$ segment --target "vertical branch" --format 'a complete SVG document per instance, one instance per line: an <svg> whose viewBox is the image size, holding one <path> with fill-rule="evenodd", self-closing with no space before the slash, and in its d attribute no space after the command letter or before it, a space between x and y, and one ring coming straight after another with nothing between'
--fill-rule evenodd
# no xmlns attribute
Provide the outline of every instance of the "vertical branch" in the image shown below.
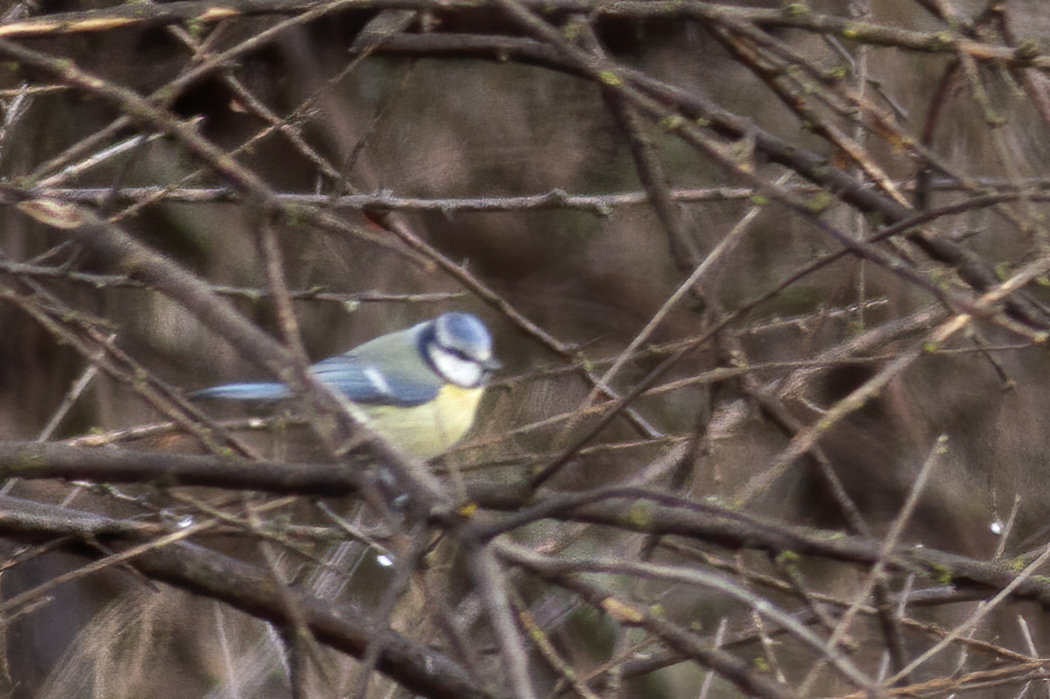
<svg viewBox="0 0 1050 699"><path fill-rule="evenodd" d="M508 685L514 699L536 699L538 696L532 682L526 647L514 619L513 608L509 599L503 572L491 548L486 545L475 545L466 552L472 576L486 607L506 669Z"/></svg>

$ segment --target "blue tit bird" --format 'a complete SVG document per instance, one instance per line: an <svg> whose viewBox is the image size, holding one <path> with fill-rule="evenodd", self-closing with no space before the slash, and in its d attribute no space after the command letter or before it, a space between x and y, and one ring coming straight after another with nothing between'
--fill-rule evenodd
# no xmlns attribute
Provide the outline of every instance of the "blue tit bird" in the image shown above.
<svg viewBox="0 0 1050 699"><path fill-rule="evenodd" d="M343 354L326 359L312 366L310 372L318 381L339 391L364 411L370 427L383 437L413 456L426 459L444 452L462 437L471 427L490 373L500 367L493 354L492 338L485 324L471 313L449 312L406 329L378 337ZM223 384L196 392L194 398L262 402L289 398L293 394L285 384L276 382Z"/></svg>

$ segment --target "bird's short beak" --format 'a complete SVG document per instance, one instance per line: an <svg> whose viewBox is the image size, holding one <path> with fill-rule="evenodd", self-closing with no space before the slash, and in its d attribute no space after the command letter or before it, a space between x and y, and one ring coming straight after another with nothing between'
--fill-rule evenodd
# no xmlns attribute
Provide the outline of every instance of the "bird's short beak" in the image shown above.
<svg viewBox="0 0 1050 699"><path fill-rule="evenodd" d="M489 372L493 372L498 370L503 367L502 363L494 358L490 358L481 365Z"/></svg>

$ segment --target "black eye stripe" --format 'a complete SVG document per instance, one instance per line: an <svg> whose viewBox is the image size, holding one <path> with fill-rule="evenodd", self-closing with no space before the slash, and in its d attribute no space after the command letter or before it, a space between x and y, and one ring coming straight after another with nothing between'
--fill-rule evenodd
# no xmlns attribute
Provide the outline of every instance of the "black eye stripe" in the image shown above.
<svg viewBox="0 0 1050 699"><path fill-rule="evenodd" d="M458 348L451 347L440 345L436 345L440 350L454 356L458 359L470 362L477 362L476 358L465 351Z"/></svg>

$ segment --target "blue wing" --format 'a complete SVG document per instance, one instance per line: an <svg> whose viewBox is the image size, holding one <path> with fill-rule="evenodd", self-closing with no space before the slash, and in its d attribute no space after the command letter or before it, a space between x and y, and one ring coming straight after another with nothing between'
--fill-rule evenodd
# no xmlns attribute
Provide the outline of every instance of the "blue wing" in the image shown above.
<svg viewBox="0 0 1050 699"><path fill-rule="evenodd" d="M396 375L378 368L373 364L351 355L340 355L322 361L312 367L311 372L318 380L337 389L355 403L407 407L424 404L436 398L442 382L429 371L407 371Z"/></svg>
<svg viewBox="0 0 1050 699"><path fill-rule="evenodd" d="M393 376L358 358L346 355L340 355L319 362L311 368L311 373L321 382L338 390L354 403L410 407L429 402L437 396L441 383L426 372L408 372L400 376ZM285 384L274 382L251 382L221 385L194 392L193 398L256 401L280 400L291 397L292 393Z"/></svg>

